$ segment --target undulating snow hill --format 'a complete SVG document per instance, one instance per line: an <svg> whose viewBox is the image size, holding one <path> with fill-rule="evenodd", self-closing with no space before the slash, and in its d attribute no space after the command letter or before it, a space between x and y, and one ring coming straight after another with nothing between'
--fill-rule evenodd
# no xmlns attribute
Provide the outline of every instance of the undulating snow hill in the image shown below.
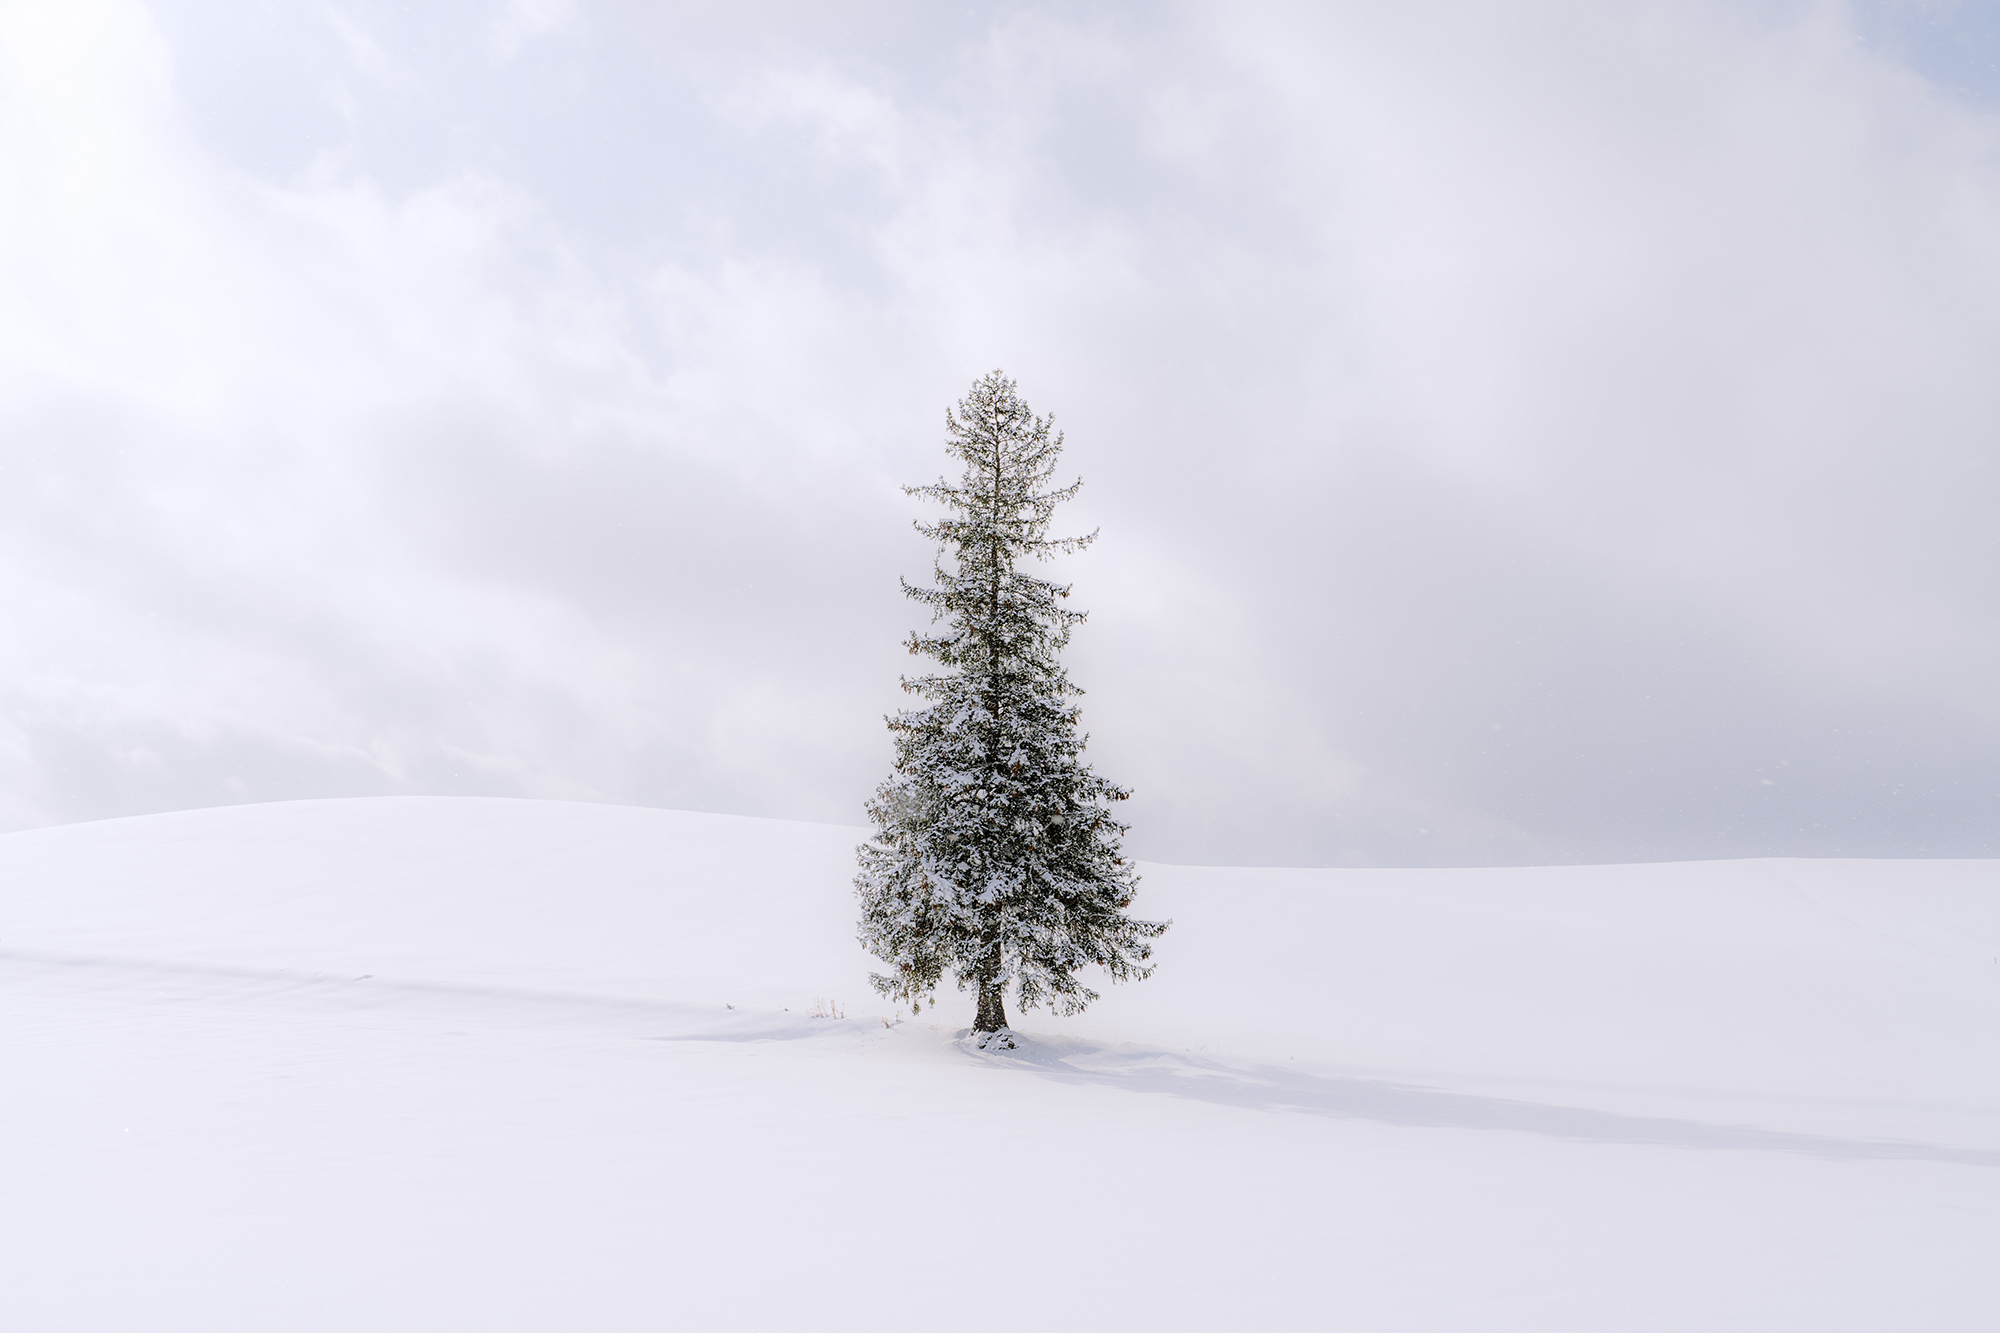
<svg viewBox="0 0 2000 1333"><path fill-rule="evenodd" d="M985 1054L959 1038L967 998L902 1023L867 991L848 884L857 829L648 810L518 801L386 799L225 808L0 836L0 1328L30 1330L619 1330L694 1329L1987 1330L2000 1317L2000 863L1775 861L1539 870L1299 871L1148 867L1139 909L1176 919L1151 982L1116 989L1079 1021L1018 1014L1019 1049Z"/></svg>

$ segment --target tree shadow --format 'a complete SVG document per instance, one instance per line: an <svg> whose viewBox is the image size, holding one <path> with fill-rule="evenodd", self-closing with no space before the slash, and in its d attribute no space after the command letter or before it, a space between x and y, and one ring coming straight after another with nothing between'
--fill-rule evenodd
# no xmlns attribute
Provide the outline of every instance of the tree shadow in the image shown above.
<svg viewBox="0 0 2000 1333"><path fill-rule="evenodd" d="M1243 1108L1417 1128L1508 1130L1585 1143L1785 1152L1846 1161L1920 1161L1987 1167L2000 1166L2000 1152L1885 1139L1851 1139L1664 1117L1642 1116L1459 1092L1380 1079L1308 1073L1276 1065L1224 1060L1152 1048L1010 1032L1014 1047L976 1050L970 1032L961 1029L952 1044L990 1067L1017 1070L1060 1082ZM799 1012L493 986L444 983L215 964L104 957L4 948L0 954L8 978L57 984L58 992L137 995L154 1004L181 1002L384 1011L436 1021L560 1025L624 1033L667 1042L749 1043L880 1037L875 1020L817 1019Z"/></svg>
<svg viewBox="0 0 2000 1333"><path fill-rule="evenodd" d="M1134 1046L1118 1046L1014 1033L1014 1049L977 1051L980 1060L1073 1085L1109 1088L1136 1094L1162 1095L1252 1110L1285 1112L1406 1127L1512 1131L1577 1142L1709 1150L1774 1151L1847 1161L1918 1161L2000 1168L2000 1152L1886 1139L1844 1138L1664 1117L1636 1115L1466 1093L1378 1079L1297 1072L1275 1065L1231 1062Z"/></svg>

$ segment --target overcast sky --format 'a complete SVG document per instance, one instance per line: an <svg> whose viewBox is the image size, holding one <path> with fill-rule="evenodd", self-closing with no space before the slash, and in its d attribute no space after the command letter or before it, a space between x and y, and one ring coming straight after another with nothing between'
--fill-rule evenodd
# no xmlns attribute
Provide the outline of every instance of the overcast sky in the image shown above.
<svg viewBox="0 0 2000 1333"><path fill-rule="evenodd" d="M883 727L916 613L896 585L930 565L899 485L939 475L944 408L996 365L1068 432L1067 466L1086 480L1068 526L1104 536L1065 568L1091 617L1070 651L1100 771L1134 786L1132 846L1150 859L1253 864L1473 864L1781 855L2000 855L2000 29L1989 4L1839 3L769 4L43 0L0 8L0 825L16 827L229 802L399 792L556 796L856 823L891 754Z"/></svg>

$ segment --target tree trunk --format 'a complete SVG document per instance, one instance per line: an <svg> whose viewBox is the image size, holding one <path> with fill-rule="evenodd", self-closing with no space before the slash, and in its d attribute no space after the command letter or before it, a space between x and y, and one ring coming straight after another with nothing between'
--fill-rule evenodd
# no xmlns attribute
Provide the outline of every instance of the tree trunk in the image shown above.
<svg viewBox="0 0 2000 1333"><path fill-rule="evenodd" d="M978 985L978 997L977 1012L973 1029L976 1032L993 1032L1002 1030L1008 1026L1004 1008L1002 986L982 978Z"/></svg>

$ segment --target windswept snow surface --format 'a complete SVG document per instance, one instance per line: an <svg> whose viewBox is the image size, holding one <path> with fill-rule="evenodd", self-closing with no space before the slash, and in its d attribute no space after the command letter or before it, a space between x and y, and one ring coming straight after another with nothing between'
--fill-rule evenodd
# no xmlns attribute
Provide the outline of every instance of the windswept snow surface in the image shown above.
<svg viewBox="0 0 2000 1333"><path fill-rule="evenodd" d="M981 1053L956 1034L967 1000L892 1027L866 989L849 885L855 829L648 810L519 801L387 799L233 807L0 836L0 1327L28 1330L616 1330L699 1329L1987 1330L2000 1311L2000 862L1775 862L1536 870L1296 871L1147 867L1140 910L1176 918L1152 982L1114 990L1081 1021L1024 1014L1016 1050Z"/></svg>

